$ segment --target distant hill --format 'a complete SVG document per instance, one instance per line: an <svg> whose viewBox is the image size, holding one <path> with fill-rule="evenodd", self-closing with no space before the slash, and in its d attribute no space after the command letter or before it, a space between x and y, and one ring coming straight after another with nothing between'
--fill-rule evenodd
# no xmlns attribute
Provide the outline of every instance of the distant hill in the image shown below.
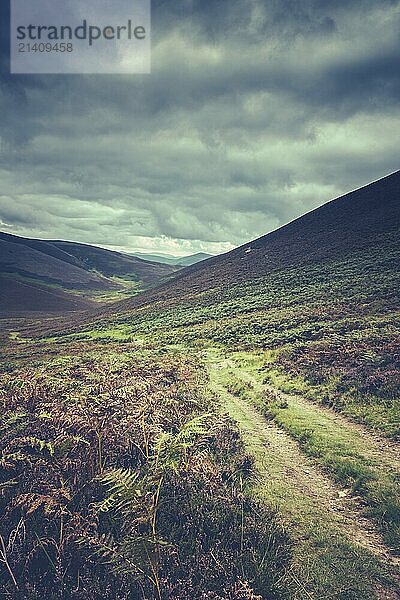
<svg viewBox="0 0 400 600"><path fill-rule="evenodd" d="M135 279L142 282L147 286L153 285L163 278L168 276L178 270L172 266L164 265L150 259L144 260L144 259L89 245L60 241L56 241L51 243L59 249L76 258L85 268L95 270L107 277L118 276L131 276Z"/></svg>
<svg viewBox="0 0 400 600"><path fill-rule="evenodd" d="M214 256L206 253L196 253L196 254L184 257L178 260L177 265L188 266L192 266L190 265L196 264L213 257Z"/></svg>
<svg viewBox="0 0 400 600"><path fill-rule="evenodd" d="M70 242L34 240L0 232L0 311L44 311L57 312L87 308L92 305L90 298L91 293L104 293L117 292L124 289L124 280L133 282L144 288L153 285L176 271L177 267L150 262L97 247Z"/></svg>
<svg viewBox="0 0 400 600"><path fill-rule="evenodd" d="M208 259L214 256L209 254L200 252L195 254L183 257L179 257L170 255L162 254L157 254L135 253L131 255L146 260L154 261L160 263L181 266L190 266L197 263Z"/></svg>

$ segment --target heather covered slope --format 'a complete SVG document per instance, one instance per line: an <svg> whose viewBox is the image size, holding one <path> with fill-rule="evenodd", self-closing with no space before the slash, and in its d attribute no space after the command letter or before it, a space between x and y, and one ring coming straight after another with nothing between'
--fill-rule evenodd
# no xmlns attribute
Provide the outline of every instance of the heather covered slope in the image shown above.
<svg viewBox="0 0 400 600"><path fill-rule="evenodd" d="M150 286L173 273L178 268L145 261L101 248L69 242L32 240L0 232L0 310L3 315L12 312L26 311L57 312L80 310L92 306L91 298L99 296L103 299L124 292L131 294Z"/></svg>
<svg viewBox="0 0 400 600"><path fill-rule="evenodd" d="M0 234L0 268L3 275L26 277L44 283L59 285L68 289L111 289L116 287L115 283L108 281L96 273L92 273L85 269L81 263L68 253L60 251L50 243L42 242L31 244L37 240L27 240L7 234Z"/></svg>
<svg viewBox="0 0 400 600"><path fill-rule="evenodd" d="M291 268L301 268L345 258L353 253L362 254L363 250L378 252L380 261L384 258L390 248L395 248L399 241L400 233L400 171L332 201L324 205L277 230L225 254L187 268L170 283L160 288L154 297L173 300L175 296L190 295L200 292L205 293L243 282L250 281ZM150 300L149 295L131 301L127 301L119 307L123 309Z"/></svg>
<svg viewBox="0 0 400 600"><path fill-rule="evenodd" d="M6 277L0 277L0 310L2 316L18 316L19 313L41 313L45 314L50 313L62 313L65 311L77 311L86 310L93 307L93 303L83 298L75 297L60 290L52 289L45 289L33 283L27 283Z"/></svg>

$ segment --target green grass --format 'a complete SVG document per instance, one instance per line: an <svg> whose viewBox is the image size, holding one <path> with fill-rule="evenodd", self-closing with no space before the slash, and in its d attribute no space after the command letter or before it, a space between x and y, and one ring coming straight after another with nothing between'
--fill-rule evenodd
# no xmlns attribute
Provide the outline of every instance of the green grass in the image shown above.
<svg viewBox="0 0 400 600"><path fill-rule="evenodd" d="M400 481L399 460L393 461L393 453L386 454L379 451L380 446L375 447L370 440L367 433L342 419L335 418L335 413L325 409L320 409L311 402L302 401L294 396L283 398L266 390L263 384L264 378L264 364L271 360L271 355L267 353L265 360L262 353L236 353L235 360L239 366L231 368L227 385L231 392L256 404L266 416L273 419L296 439L305 453L313 458L341 484L350 488L351 492L362 496L368 507L366 513L377 521L389 546L400 552ZM295 382L279 382L279 372L276 378L267 377L274 386L282 388L288 393L301 391Z"/></svg>
<svg viewBox="0 0 400 600"><path fill-rule="evenodd" d="M126 325L121 325L117 326L97 328L85 330L78 333L73 333L64 335L60 335L46 338L42 338L41 342L48 343L67 344L72 341L94 341L105 342L110 341L129 342L134 341L139 338L131 333L130 328Z"/></svg>
<svg viewBox="0 0 400 600"><path fill-rule="evenodd" d="M293 542L293 551L294 555L289 575L292 585L292 598L305 599L305 598L354 599L375 598L375 586L378 581L387 582L385 571L373 555L356 546L344 535L340 516L336 519L327 506L317 502L315 498L293 483L285 474L285 465L280 454L275 452L264 440L259 431L259 421L242 403L235 400L235 395L251 397L254 393L244 381L232 383L231 372L211 368L212 384L221 401L221 406L239 425L247 451L254 457L258 477L251 491L252 495L268 505L276 507L277 513L286 525L287 531Z"/></svg>

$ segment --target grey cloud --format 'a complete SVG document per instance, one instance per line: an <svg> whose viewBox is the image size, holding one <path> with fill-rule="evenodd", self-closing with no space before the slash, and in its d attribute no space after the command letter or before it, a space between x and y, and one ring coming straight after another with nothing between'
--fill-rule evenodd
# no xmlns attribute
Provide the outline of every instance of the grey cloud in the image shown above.
<svg viewBox="0 0 400 600"><path fill-rule="evenodd" d="M180 248L189 251L226 249L273 229L334 196L396 169L395 133L399 128L398 2L365 0L352 2L312 0L306 2L245 0L225 2L186 0L181 3L154 0L153 9L154 36L153 74L149 76L4 77L0 89L0 195L0 217L4 226L22 234L72 239L115 247Z"/></svg>

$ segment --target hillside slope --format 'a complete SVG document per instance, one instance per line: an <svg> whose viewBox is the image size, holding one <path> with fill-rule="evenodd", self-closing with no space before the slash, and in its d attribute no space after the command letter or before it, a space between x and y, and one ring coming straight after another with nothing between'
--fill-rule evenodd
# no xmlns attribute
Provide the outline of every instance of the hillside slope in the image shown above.
<svg viewBox="0 0 400 600"><path fill-rule="evenodd" d="M75 297L59 290L45 289L39 285L25 283L11 278L4 277L0 277L0 313L2 317L17 316L19 312L28 313L61 313L65 311L77 311L86 310L93 307L93 303L82 298Z"/></svg>
<svg viewBox="0 0 400 600"><path fill-rule="evenodd" d="M186 266L190 266L196 264L213 257L214 256L206 253L200 252L199 253L181 258L176 262L177 265Z"/></svg>
<svg viewBox="0 0 400 600"><path fill-rule="evenodd" d="M82 264L69 254L58 250L50 243L44 243L33 246L30 239L26 245L23 238L0 234L0 273L11 275L17 275L37 280L37 283L59 285L69 289L96 289L100 290L116 288L116 284L106 280L96 273L91 272L84 268Z"/></svg>
<svg viewBox="0 0 400 600"><path fill-rule="evenodd" d="M84 244L61 241L54 241L52 245L74 257L87 269L93 269L109 277L114 276L118 276L122 277L128 275L141 281L146 285L152 285L160 281L163 277L167 277L179 269L177 267L158 263L158 262L147 260L97 247Z"/></svg>
<svg viewBox="0 0 400 600"><path fill-rule="evenodd" d="M76 310L83 307L88 308L92 303L76 297L76 292L90 298L91 294L116 292L125 289L125 281L144 287L150 286L173 273L178 268L145 261L101 248L70 242L33 240L0 232L0 311L51 311ZM26 285L30 286L28 293L23 293Z"/></svg>
<svg viewBox="0 0 400 600"><path fill-rule="evenodd" d="M112 307L112 311L124 312L152 301L181 302L184 297L191 298L200 293L199 303L207 303L211 293L231 290L231 286L263 279L268 282L268 275L290 269L322 264L328 265L331 261L342 260L352 254L361 256L364 249L377 251L380 262L389 251L395 249L400 237L400 171L375 182L329 202L280 228L232 251L186 268L176 275L172 282L168 282L152 292L124 301Z"/></svg>

